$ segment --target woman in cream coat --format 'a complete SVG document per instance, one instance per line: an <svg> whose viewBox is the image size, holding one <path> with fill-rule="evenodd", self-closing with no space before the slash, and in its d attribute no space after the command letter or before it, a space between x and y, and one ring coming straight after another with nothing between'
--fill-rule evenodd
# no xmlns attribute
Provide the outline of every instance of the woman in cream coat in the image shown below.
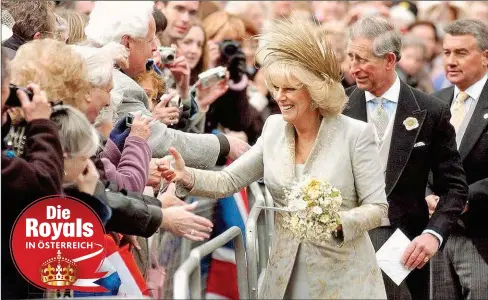
<svg viewBox="0 0 488 300"><path fill-rule="evenodd" d="M224 170L219 172L191 169L186 167L182 158L174 148L169 150L175 159L174 168L166 168L162 176L177 182L177 196L189 194L218 199L230 195L262 177L273 198L276 207L284 207L288 204L282 189L290 187L298 178L311 176L326 180L341 191L343 199L337 238L319 243L299 239L282 226L284 213L276 213L272 249L262 288L259 292L260 298L273 299L289 298L296 299L312 298L331 299L341 298L387 299L381 273L376 261L375 253L367 232L381 225L381 219L387 216L384 176L372 128L365 123L340 114L347 100L341 81L340 66L327 43L315 34L317 27L300 19L293 18L289 20L278 21L261 39L261 47L258 51L257 59L264 68L268 87L279 104L282 114L270 116L266 123L261 137L250 150Z"/></svg>

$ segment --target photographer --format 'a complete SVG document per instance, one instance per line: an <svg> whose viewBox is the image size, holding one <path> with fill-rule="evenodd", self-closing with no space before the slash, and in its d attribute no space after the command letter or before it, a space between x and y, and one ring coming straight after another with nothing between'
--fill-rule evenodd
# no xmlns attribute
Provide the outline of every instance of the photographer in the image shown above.
<svg viewBox="0 0 488 300"><path fill-rule="evenodd" d="M237 17L224 11L218 11L208 16L204 21L203 26L209 41L207 43L209 52L208 59L208 67L213 68L217 66L222 66L226 67L229 74L229 89L220 97L215 102L211 104L206 116L205 132L209 132L221 126L232 131L244 131L250 144L254 143L260 134L263 124L262 120L257 110L250 105L247 95L247 91L249 80L246 74L246 57L242 50L240 43L245 35L245 26L243 21Z"/></svg>
<svg viewBox="0 0 488 300"><path fill-rule="evenodd" d="M60 193L63 170L63 155L55 124L49 120L51 107L45 94L36 83L27 86L33 93L32 102L23 91L17 91L13 98L17 96L27 123L24 137L19 140L25 144L25 158L15 157L13 152L2 143L2 215L3 219L2 234L2 274L8 274L8 276L2 276L2 297L7 298L27 298L30 294L43 291L32 288L17 272L8 249L11 228L20 212L33 201L41 197ZM2 69L1 86L2 102L1 106L2 116L2 141L10 129L10 120L6 111L8 107L6 102L10 95L10 72L6 55L2 53ZM26 190L26 183L30 185Z"/></svg>

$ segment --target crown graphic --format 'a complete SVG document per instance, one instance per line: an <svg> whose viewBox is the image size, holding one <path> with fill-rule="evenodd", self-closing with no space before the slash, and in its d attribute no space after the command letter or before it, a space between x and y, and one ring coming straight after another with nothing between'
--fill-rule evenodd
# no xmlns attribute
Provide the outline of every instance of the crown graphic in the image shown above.
<svg viewBox="0 0 488 300"><path fill-rule="evenodd" d="M62 256L60 250L57 251L57 256L49 259L41 265L40 272L42 282L48 285L53 286L70 286L76 282L76 271L77 267L75 262L69 259Z"/></svg>

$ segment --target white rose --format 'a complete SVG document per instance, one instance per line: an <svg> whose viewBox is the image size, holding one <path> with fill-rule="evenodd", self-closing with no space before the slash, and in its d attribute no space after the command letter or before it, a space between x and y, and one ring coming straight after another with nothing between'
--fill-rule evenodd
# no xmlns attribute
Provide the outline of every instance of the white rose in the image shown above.
<svg viewBox="0 0 488 300"><path fill-rule="evenodd" d="M322 208L318 206L314 206L312 209L313 212L318 215L322 214L323 212Z"/></svg>
<svg viewBox="0 0 488 300"><path fill-rule="evenodd" d="M290 209L295 210L302 210L306 208L307 206L307 202L303 200L297 199L298 200L294 200L290 201L289 205Z"/></svg>

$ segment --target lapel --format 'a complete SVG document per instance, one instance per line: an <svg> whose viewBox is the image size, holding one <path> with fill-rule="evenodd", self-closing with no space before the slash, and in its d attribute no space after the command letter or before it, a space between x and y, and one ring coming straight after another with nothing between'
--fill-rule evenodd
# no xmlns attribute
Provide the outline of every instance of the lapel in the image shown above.
<svg viewBox="0 0 488 300"><path fill-rule="evenodd" d="M349 97L349 101L346 107L344 114L352 118L366 122L367 122L367 114L365 94L364 90L359 89L355 86L353 91Z"/></svg>
<svg viewBox="0 0 488 300"><path fill-rule="evenodd" d="M454 94L454 86L451 86L442 90L433 95L448 104L450 106L452 105Z"/></svg>
<svg viewBox="0 0 488 300"><path fill-rule="evenodd" d="M309 155L305 163L303 171L303 177L308 176L312 170L313 164L319 154L323 153L327 153L327 147L329 147L334 139L337 128L338 120L339 120L338 116L327 116L322 118L322 119L317 136ZM295 129L293 125L288 122L285 126L285 141L289 159L287 160L289 163L287 167L285 167L285 174L291 174L291 182L296 181L295 166L296 159L295 154Z"/></svg>
<svg viewBox="0 0 488 300"><path fill-rule="evenodd" d="M401 87L394 121L388 160L385 177L386 189L387 196L391 193L397 182L407 163L418 135L421 129L427 113L427 110L421 110L416 99L411 87L410 87L401 80ZM409 116L417 119L419 126L416 128L411 130L407 130L403 123Z"/></svg>
<svg viewBox="0 0 488 300"><path fill-rule="evenodd" d="M484 86L470 120L465 132L459 148L460 155L462 160L464 160L470 152L475 144L478 140L486 126L488 125L488 118L485 118L485 115L488 114L488 80Z"/></svg>

